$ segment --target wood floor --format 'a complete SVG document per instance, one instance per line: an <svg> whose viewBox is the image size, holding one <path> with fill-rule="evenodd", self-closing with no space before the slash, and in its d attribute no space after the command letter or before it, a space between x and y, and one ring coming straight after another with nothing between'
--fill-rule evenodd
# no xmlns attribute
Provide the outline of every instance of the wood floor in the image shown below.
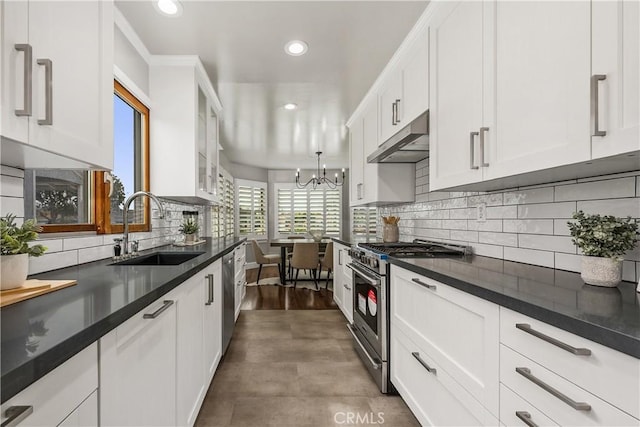
<svg viewBox="0 0 640 427"><path fill-rule="evenodd" d="M338 309L333 299L332 284L329 280L329 289L325 289L325 280L319 282L319 291L315 290L314 286L310 289L301 286L301 281L297 288L285 287L278 285L270 285L264 284L256 286L247 286L246 295L241 306L241 310L315 310ZM260 280L278 278L279 274L277 267L273 266L268 266L263 268L260 276ZM253 269L246 272L247 283L255 283L257 276L257 269ZM306 286L314 282L305 282Z"/></svg>
<svg viewBox="0 0 640 427"><path fill-rule="evenodd" d="M353 348L353 342L346 328L346 321L339 310L254 310L241 312L229 347L207 393L195 425L199 427L230 426L256 427L263 426L319 427L348 425L346 416L354 420L359 416L358 425L401 427L420 426L400 397L382 395Z"/></svg>

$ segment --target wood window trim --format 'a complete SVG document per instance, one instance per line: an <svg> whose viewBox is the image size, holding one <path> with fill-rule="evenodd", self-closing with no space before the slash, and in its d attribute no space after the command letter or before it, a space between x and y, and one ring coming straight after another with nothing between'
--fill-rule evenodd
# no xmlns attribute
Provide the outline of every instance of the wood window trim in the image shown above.
<svg viewBox="0 0 640 427"><path fill-rule="evenodd" d="M129 91L121 84L116 80L114 80L114 93L133 108L142 114L143 122L141 147L142 145L142 164L143 170L142 175L143 179L142 190L149 191L150 183L150 153L149 145L150 139L149 108L141 102ZM108 234L123 233L125 227L120 224L111 224L110 217L109 183L105 181L105 172L95 172L95 184L94 189L96 197L95 198L95 220L98 234ZM144 223L129 224L129 230L132 232L143 232L150 231L151 227L150 223L151 215L150 201L146 198L143 198L144 208Z"/></svg>

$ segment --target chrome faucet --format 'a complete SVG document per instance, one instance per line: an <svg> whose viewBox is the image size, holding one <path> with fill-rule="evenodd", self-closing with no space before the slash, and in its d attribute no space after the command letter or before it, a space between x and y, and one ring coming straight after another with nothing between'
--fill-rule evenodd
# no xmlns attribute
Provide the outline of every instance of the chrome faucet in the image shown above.
<svg viewBox="0 0 640 427"><path fill-rule="evenodd" d="M143 191L139 191L134 193L126 199L124 203L123 218L124 227L123 238L123 244L122 253L125 255L129 254L129 226L128 215L129 207L134 199L143 196L147 196L151 199L158 205L160 212L160 218L164 218L165 214L164 208L160 200L153 194L149 192Z"/></svg>

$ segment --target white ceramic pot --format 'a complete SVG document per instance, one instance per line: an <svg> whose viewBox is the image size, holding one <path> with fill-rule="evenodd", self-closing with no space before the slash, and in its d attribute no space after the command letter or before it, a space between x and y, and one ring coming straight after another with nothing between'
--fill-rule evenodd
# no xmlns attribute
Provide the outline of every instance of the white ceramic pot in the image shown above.
<svg viewBox="0 0 640 427"><path fill-rule="evenodd" d="M0 290L4 290L13 289L22 286L26 280L28 274L29 260L29 254L19 254L17 255L4 255L0 256Z"/></svg>
<svg viewBox="0 0 640 427"><path fill-rule="evenodd" d="M622 272L622 261L610 258L587 256L582 256L581 263L581 276L584 282L590 285L609 287L615 287L621 282Z"/></svg>
<svg viewBox="0 0 640 427"><path fill-rule="evenodd" d="M185 243L192 243L196 242L197 238L197 236L194 232L193 234L185 234Z"/></svg>
<svg viewBox="0 0 640 427"><path fill-rule="evenodd" d="M398 225L394 224L385 224L383 227L383 242L389 242L394 243L399 241L399 229Z"/></svg>

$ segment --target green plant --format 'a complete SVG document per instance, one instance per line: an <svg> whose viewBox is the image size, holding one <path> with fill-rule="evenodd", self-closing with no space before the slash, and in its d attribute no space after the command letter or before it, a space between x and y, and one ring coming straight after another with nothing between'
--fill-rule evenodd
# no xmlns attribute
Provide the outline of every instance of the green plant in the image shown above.
<svg viewBox="0 0 640 427"><path fill-rule="evenodd" d="M197 233L199 229L199 225L197 221L193 219L188 219L183 222L183 223L178 230L184 234L188 234L188 235Z"/></svg>
<svg viewBox="0 0 640 427"><path fill-rule="evenodd" d="M28 242L36 240L42 228L38 225L34 219L25 221L21 226L17 226L15 222L15 215L9 214L7 216L0 218L1 240L1 255L27 254L36 257L43 255L47 248L39 244L29 247Z"/></svg>
<svg viewBox="0 0 640 427"><path fill-rule="evenodd" d="M567 223L571 233L573 243L581 249L584 255L590 256L620 259L623 254L635 246L637 239L638 224L631 217L623 218L618 218L610 215L586 214L582 211L578 211L571 216L577 221Z"/></svg>

